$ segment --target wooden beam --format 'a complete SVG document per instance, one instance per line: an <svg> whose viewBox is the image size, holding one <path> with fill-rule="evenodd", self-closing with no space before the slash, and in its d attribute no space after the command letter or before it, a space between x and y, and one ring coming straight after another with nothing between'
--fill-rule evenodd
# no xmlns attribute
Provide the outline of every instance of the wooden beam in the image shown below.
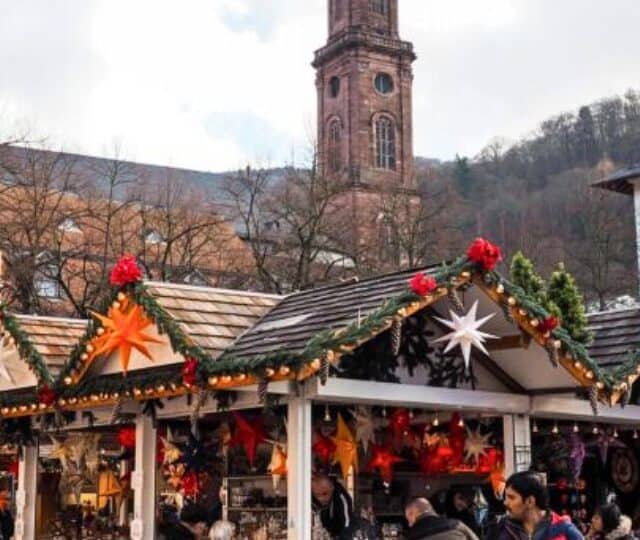
<svg viewBox="0 0 640 540"><path fill-rule="evenodd" d="M522 334L503 336L497 339L488 341L484 346L490 351L500 351L514 349L528 349L531 342L530 336L520 333Z"/></svg>
<svg viewBox="0 0 640 540"><path fill-rule="evenodd" d="M637 425L640 421L640 406L630 405L623 408L619 406L599 406L598 416L594 415L589 401L576 398L548 396L532 396L531 401L531 416L542 418L549 418L606 423Z"/></svg>

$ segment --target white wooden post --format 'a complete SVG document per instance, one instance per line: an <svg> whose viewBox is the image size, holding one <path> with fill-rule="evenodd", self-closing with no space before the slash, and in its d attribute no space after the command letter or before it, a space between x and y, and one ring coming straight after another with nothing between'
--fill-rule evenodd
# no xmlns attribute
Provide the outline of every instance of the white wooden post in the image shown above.
<svg viewBox="0 0 640 540"><path fill-rule="evenodd" d="M155 504L156 498L155 485L156 469L155 465L156 459L156 432L151 419L147 415L139 414L136 419L135 469L132 473L132 487L134 491L134 518L130 526L132 540L155 540Z"/></svg>
<svg viewBox="0 0 640 540"><path fill-rule="evenodd" d="M288 540L310 540L312 524L311 513L311 485L312 455L312 402L304 397L297 397L290 400L288 404L288 472L287 476L288 524Z"/></svg>
<svg viewBox="0 0 640 540"><path fill-rule="evenodd" d="M37 444L32 447L23 447L22 455L19 461L18 486L16 493L16 509L15 532L14 536L15 540L35 540L35 527L37 487L38 467L38 449Z"/></svg>
<svg viewBox="0 0 640 540"><path fill-rule="evenodd" d="M504 453L505 461L505 477L507 478L515 472L519 472L524 470L528 470L531 462L531 446L530 417L527 415L503 415L503 422Z"/></svg>

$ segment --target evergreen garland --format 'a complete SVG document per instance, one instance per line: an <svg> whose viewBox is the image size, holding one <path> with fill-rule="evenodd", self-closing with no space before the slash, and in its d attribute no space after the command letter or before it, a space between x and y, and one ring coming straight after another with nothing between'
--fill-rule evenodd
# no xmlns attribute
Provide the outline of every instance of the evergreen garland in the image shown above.
<svg viewBox="0 0 640 540"><path fill-rule="evenodd" d="M559 263L555 271L553 272L549 281L548 292L549 299L557 305L560 311L562 319L562 326L568 332L572 338L580 343L586 344L590 341L591 336L587 329L588 322L583 298L579 291L574 279L572 275L565 269L564 264Z"/></svg>

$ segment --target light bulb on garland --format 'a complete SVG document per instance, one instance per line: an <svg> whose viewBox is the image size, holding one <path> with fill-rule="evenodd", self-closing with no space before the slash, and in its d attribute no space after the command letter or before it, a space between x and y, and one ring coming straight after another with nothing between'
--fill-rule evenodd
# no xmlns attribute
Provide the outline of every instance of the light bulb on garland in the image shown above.
<svg viewBox="0 0 640 540"><path fill-rule="evenodd" d="M432 424L434 427L438 427L440 424L438 414L436 413L433 420Z"/></svg>
<svg viewBox="0 0 640 540"><path fill-rule="evenodd" d="M633 439L636 440L639 438L638 432L635 428L633 431Z"/></svg>
<svg viewBox="0 0 640 540"><path fill-rule="evenodd" d="M325 409L324 420L326 422L331 422L332 419L330 413L329 406L327 405L325 405Z"/></svg>
<svg viewBox="0 0 640 540"><path fill-rule="evenodd" d="M532 427L532 432L534 433L538 433L539 431L539 429L536 421L534 419Z"/></svg>
<svg viewBox="0 0 640 540"><path fill-rule="evenodd" d="M596 435L599 433L599 429L597 425L594 425L592 431L593 434Z"/></svg>
<svg viewBox="0 0 640 540"><path fill-rule="evenodd" d="M574 423L573 430L574 433L579 433L580 430L578 424L576 423Z"/></svg>
<svg viewBox="0 0 640 540"><path fill-rule="evenodd" d="M613 437L616 438L620 437L619 436L617 428L614 427L613 433Z"/></svg>
<svg viewBox="0 0 640 540"><path fill-rule="evenodd" d="M554 422L554 424L552 428L552 432L553 434L557 434L559 433L559 429L557 423Z"/></svg>

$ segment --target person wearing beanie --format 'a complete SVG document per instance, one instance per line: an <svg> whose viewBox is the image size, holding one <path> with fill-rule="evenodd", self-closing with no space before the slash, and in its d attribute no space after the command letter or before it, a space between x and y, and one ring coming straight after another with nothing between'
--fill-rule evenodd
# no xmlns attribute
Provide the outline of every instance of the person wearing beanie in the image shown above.
<svg viewBox="0 0 640 540"><path fill-rule="evenodd" d="M608 504L598 507L595 511L591 521L591 529L587 536L587 540L632 540L636 539L632 531L632 523L630 518L621 514L619 507L615 504Z"/></svg>

